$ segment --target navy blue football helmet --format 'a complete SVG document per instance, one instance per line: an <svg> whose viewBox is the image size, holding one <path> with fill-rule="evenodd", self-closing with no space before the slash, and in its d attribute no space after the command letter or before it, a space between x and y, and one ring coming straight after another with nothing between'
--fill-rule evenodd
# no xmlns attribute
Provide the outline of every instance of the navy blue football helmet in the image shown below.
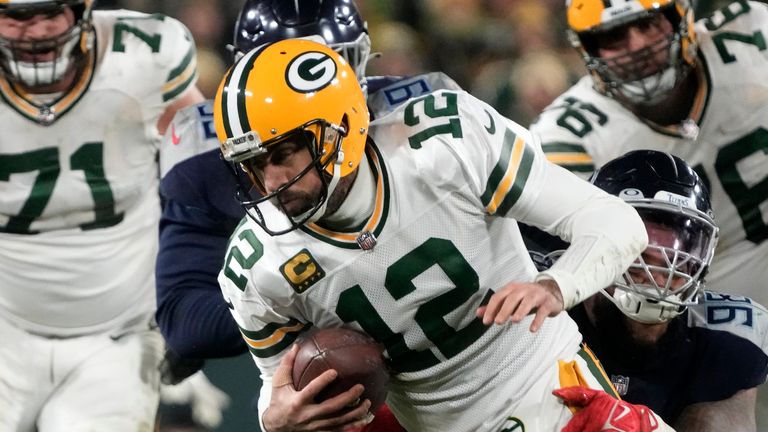
<svg viewBox="0 0 768 432"><path fill-rule="evenodd" d="M371 44L366 24L352 0L246 0L237 20L233 39L236 59L243 54L260 45L285 39L319 36L333 49L345 57L353 68L359 80L363 79L367 62L370 56Z"/></svg>
<svg viewBox="0 0 768 432"><path fill-rule="evenodd" d="M626 154L607 163L591 176L590 180L595 186L621 198L636 209L648 231L649 245L643 253L615 283L614 287L601 291L628 316L641 322L654 323L668 320L684 311L686 306L695 303L713 256L718 237L718 229L715 224L707 187L695 171L680 158L666 153L649 150L638 150Z"/></svg>

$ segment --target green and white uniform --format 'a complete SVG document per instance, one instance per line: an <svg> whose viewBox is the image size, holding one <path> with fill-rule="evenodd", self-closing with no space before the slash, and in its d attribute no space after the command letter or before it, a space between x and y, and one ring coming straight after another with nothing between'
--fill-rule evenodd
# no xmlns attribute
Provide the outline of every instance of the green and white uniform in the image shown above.
<svg viewBox="0 0 768 432"><path fill-rule="evenodd" d="M600 381L579 357L581 336L566 313L547 320L538 333L529 333L530 317L521 324L485 327L475 314L477 308L506 283L553 276L562 287L567 306L581 300L612 280L646 244L643 226L631 208L549 162L527 132L466 92L440 91L411 100L371 124L367 152L354 185L339 212L345 212L376 196L372 214L354 229L339 233L311 223L285 235L270 237L247 217L233 236L219 281L264 380L259 401L260 414L269 405L272 376L286 350L306 329L347 325L361 329L385 345L387 355L396 373L387 403L408 431L495 431L524 425L526 430L560 430L571 414L550 392L567 381L557 361L576 361L587 385L598 386ZM575 252L550 274L538 276L522 241L515 218L573 237ZM371 232L376 239L372 249L362 250L356 240L361 232ZM268 215L279 210L268 204L261 209ZM625 225L637 228L629 232L619 229ZM600 220L599 215L611 215L612 220Z"/></svg>
<svg viewBox="0 0 768 432"><path fill-rule="evenodd" d="M58 118L48 127L34 121L40 111L23 100L6 82L0 82L4 102L0 107L0 124L4 124L0 144L0 284L0 315L21 327L39 334L66 336L102 331L154 308L153 271L156 247L158 211L156 154L161 137L155 127L162 112L196 77L194 42L180 23L167 17L124 11L95 11L94 20L97 49L95 68L88 68L77 87L53 105Z"/></svg>
<svg viewBox="0 0 768 432"><path fill-rule="evenodd" d="M0 78L0 125L0 281L0 323L6 330L0 354L0 392L1 430L28 430L37 421L41 431L58 430L138 430L137 423L153 412L156 395L150 377L156 375L147 359L157 359L159 336L154 330L146 339L114 343L130 332L146 332L155 307L154 270L159 212L156 154L161 137L155 127L162 112L193 84L197 76L194 43L184 26L172 18L121 10L93 12L95 43L84 72L70 92L48 97L25 95ZM103 423L83 424L68 420L78 412L105 419ZM129 411L130 425L109 416L117 411L101 410L110 403L118 410ZM19 355L38 359L21 370L4 366L14 364ZM91 355L109 360L102 365L85 364ZM121 355L104 354L111 350L129 349ZM101 383L108 376L115 377L116 384ZM77 393L90 386L89 396ZM63 403L67 407L55 408L55 403Z"/></svg>
<svg viewBox="0 0 768 432"><path fill-rule="evenodd" d="M597 92L590 77L586 76L552 103L531 127L531 132L539 137L544 151L550 160L586 177L597 167L631 150L650 149L671 153L691 164L710 186L713 207L720 234L717 254L707 279L709 289L748 296L763 304L768 303L768 168L768 51L768 6L756 2L738 1L695 24L700 46L699 59L700 86L688 121L680 126L661 128L645 122L616 101Z"/></svg>

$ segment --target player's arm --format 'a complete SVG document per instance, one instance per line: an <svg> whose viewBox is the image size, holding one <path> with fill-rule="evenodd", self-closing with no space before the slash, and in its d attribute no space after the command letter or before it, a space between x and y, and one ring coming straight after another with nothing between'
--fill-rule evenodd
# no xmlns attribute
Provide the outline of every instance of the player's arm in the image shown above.
<svg viewBox="0 0 768 432"><path fill-rule="evenodd" d="M209 132L212 120L210 104L200 104L179 111L161 144L160 151L161 182L160 189L162 212L159 230L159 249L156 268L156 282L158 305L156 318L169 348L180 360L215 358L239 355L247 350L221 293L217 279L224 258L229 237L243 216L243 212L234 197L234 178L230 168L221 160L217 140Z"/></svg>
<svg viewBox="0 0 768 432"><path fill-rule="evenodd" d="M721 431L744 432L756 432L756 423L755 412L757 388L752 388L738 392L728 399L712 402L703 402L690 405L683 409L675 424L675 429L679 432L717 432Z"/></svg>
<svg viewBox="0 0 768 432"><path fill-rule="evenodd" d="M500 324L510 319L517 323L535 310L536 316L531 326L531 331L536 331L547 316L553 316L589 297L608 285L627 268L647 245L647 235L641 220L635 210L618 199L603 192L560 167L545 161L542 157L537 167L531 167L532 183L526 187L539 188L538 192L532 192L530 206L522 201L520 210L510 212L519 220L562 238L571 243L562 256L550 269L540 272L533 283L515 281L502 287L491 299L483 312L483 320L486 324L493 322Z"/></svg>
<svg viewBox="0 0 768 432"><path fill-rule="evenodd" d="M315 431L333 431L362 426L368 423L372 418L368 413L371 405L368 399L358 404L365 388L359 384L336 396L316 404L315 397L337 377L336 371L330 370L324 372L299 391L293 385L293 366L297 352L298 345L294 343L300 335L307 327L296 320L280 317L272 310L258 300L249 301L244 304L236 300L233 314L238 322L249 322L248 326L258 330L248 330L240 328L255 362L260 369L262 384L258 400L258 411L262 430L266 432ZM266 324L255 319L255 315L263 317L272 317L273 322Z"/></svg>
<svg viewBox="0 0 768 432"><path fill-rule="evenodd" d="M223 298L217 281L217 277L224 258L229 234L226 230L226 221L199 208L186 205L174 200L164 199L160 230L160 244L156 267L157 309L156 315L157 321L169 347L181 357L201 359L233 356L245 353L246 347Z"/></svg>
<svg viewBox="0 0 768 432"><path fill-rule="evenodd" d="M263 243L258 234L245 223L232 235L219 281L224 298L231 306L231 311L252 356L259 369L262 384L258 400L258 409L262 430L269 432L278 431L289 431L338 430L361 425L369 420L368 411L371 401L357 402L363 391L363 386L356 386L337 396L318 403L314 402L314 397L335 378L335 372L327 371L316 378L300 391L294 389L292 377L293 365L296 353L296 341L312 326L303 320L301 311L294 307L294 291L287 287L282 276L262 267L262 259L269 255L269 243Z"/></svg>
<svg viewBox="0 0 768 432"><path fill-rule="evenodd" d="M282 323L257 324L253 317L256 313L263 317L270 316L277 321L278 315L272 310L268 310L263 303L256 301L244 306L249 311L245 314L238 310L244 305L236 301L233 314L239 323L247 313L250 319L250 326L261 329L257 331L241 329L255 362L260 369L262 384L258 400L258 411L262 430L266 432L313 431L333 431L362 426L368 423L372 418L368 413L371 405L369 399L359 403L365 387L359 384L336 396L317 403L313 399L336 378L337 374L335 370L326 370L298 392L293 385L293 366L298 349L298 345L294 343L307 326L290 319Z"/></svg>
<svg viewBox="0 0 768 432"><path fill-rule="evenodd" d="M166 385L178 383L202 367L205 359L234 356L246 352L246 347L221 293L217 280L218 273L226 252L226 246L230 232L234 230L238 220L227 216L198 196L194 192L204 188L202 182L183 181L186 167L192 169L199 175L198 180L207 179L208 171L183 164L167 174L161 181L162 212L159 233L159 248L156 265L156 284L157 302L156 319L167 345L166 355L161 368L163 381ZM218 166L220 161L203 156L197 158L212 159L208 165ZM223 193L213 196L226 197L230 195Z"/></svg>
<svg viewBox="0 0 768 432"><path fill-rule="evenodd" d="M617 197L610 195L588 183L562 168L547 161L541 161L540 177L533 176L531 200L520 202L520 220L530 224L572 243L561 258L549 269L539 274L536 281L555 280L563 293L565 308L569 308L589 297L610 284L622 273L647 246L647 233L641 220L634 209Z"/></svg>
<svg viewBox="0 0 768 432"><path fill-rule="evenodd" d="M569 241L571 245L560 260L550 269L539 274L535 281L515 281L499 289L492 297L487 306L478 312L486 324L493 322L502 323L509 319L518 322L534 310L536 315L530 330L535 331L547 316L553 316L585 299L608 285L629 266L647 245L647 235L643 224L636 211L617 197L608 194L562 168L548 161L530 133L518 125L502 117L488 106L467 100L467 111L462 120L475 134L465 133L466 156L471 164L467 169L470 184L474 185L486 212L491 215L509 217L534 226ZM488 124L471 125L473 119Z"/></svg>

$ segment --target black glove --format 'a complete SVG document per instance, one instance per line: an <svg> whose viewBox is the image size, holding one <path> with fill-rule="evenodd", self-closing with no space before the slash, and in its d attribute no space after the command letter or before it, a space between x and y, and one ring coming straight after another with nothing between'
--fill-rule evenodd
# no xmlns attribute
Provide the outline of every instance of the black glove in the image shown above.
<svg viewBox="0 0 768 432"><path fill-rule="evenodd" d="M176 385L193 374L202 369L204 363L204 359L198 359L184 358L171 349L167 348L163 359L160 365L161 382L166 385Z"/></svg>

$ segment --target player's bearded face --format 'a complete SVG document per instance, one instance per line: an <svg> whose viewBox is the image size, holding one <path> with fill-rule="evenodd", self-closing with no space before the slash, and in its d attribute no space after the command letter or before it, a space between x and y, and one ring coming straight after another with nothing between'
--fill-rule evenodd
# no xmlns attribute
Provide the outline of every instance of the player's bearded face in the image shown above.
<svg viewBox="0 0 768 432"><path fill-rule="evenodd" d="M314 166L313 158L306 147L293 140L287 140L276 145L265 155L256 159L252 165L254 173L260 178L267 194L271 194L298 177L301 177L288 187L277 194L273 199L279 201L283 210L288 216L295 217L304 213L316 206L322 194L323 184L316 169L306 169Z"/></svg>

